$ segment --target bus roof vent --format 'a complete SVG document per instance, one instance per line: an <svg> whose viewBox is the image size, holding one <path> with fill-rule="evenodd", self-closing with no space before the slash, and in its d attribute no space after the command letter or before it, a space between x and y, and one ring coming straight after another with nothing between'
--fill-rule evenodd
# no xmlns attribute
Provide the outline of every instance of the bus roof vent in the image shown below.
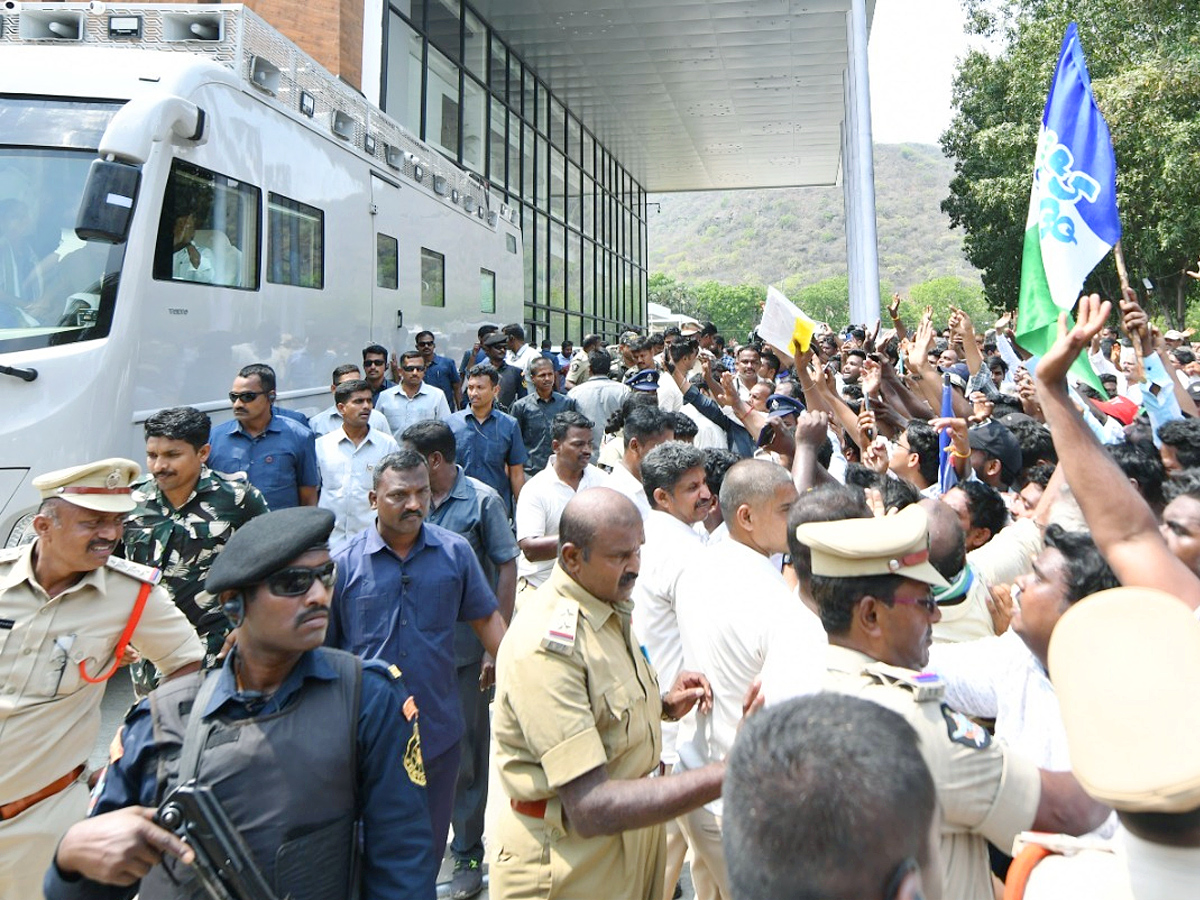
<svg viewBox="0 0 1200 900"><path fill-rule="evenodd" d="M58 11L42 10L31 11L21 10L19 21L19 36L25 40L71 41L82 41L84 26L83 12L67 10Z"/></svg>

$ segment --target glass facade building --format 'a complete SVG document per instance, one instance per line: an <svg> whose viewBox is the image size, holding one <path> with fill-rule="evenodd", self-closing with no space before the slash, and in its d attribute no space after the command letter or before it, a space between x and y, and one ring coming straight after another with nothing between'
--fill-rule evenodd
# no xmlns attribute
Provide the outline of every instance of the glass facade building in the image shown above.
<svg viewBox="0 0 1200 900"><path fill-rule="evenodd" d="M579 339L593 330L614 339L623 326L645 323L647 271L646 192L569 108L473 9L462 0L401 0L389 3L384 37L381 106L394 119L459 165L478 174L520 212L524 247L525 317L529 341Z"/></svg>

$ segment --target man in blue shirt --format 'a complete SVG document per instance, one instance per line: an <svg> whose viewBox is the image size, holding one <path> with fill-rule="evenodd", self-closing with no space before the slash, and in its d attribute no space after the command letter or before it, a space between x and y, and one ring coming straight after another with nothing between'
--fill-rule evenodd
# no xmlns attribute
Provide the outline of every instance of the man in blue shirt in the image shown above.
<svg viewBox="0 0 1200 900"><path fill-rule="evenodd" d="M336 552L337 582L326 643L365 658L382 660L401 669L421 711L421 738L436 859L444 854L458 772L464 722L456 685L454 623L469 622L487 652L494 657L506 626L470 544L457 534L424 521L429 514L431 495L428 465L416 450L403 449L382 459L376 467L370 500L377 513L376 526L358 534Z"/></svg>
<svg viewBox="0 0 1200 900"><path fill-rule="evenodd" d="M334 515L321 509L291 509L259 516L238 530L215 561L204 584L238 626L239 639L223 669L171 680L131 711L124 725L120 750L99 785L91 817L73 826L62 840L44 882L45 895L55 900L127 900L141 889L142 896L186 898L205 894L187 863L193 851L150 819L173 786L194 777L211 791L241 834L260 873L278 897L303 895L326 900L411 898L434 900L437 868L424 790L416 707L394 668L322 648L335 572L326 544ZM364 835L360 881L351 884L358 822ZM286 741L286 759L276 745Z"/></svg>
<svg viewBox="0 0 1200 900"><path fill-rule="evenodd" d="M435 353L436 346L434 334L429 330L418 332L415 339L417 351L421 354L426 366L424 377L425 383L441 389L453 412L462 406L461 377L457 366L448 358Z"/></svg>
<svg viewBox="0 0 1200 900"><path fill-rule="evenodd" d="M372 399L374 404L378 404L379 396L383 391L396 386L398 382L387 377L388 373L388 350L381 345L372 343L365 347L362 352L364 378L370 383L373 394ZM393 356L393 367L397 364Z"/></svg>
<svg viewBox="0 0 1200 900"><path fill-rule="evenodd" d="M313 432L305 425L279 414L271 408L275 398L275 373L268 365L252 364L240 370L229 395L233 408L233 419L215 427L212 432L209 465L213 470L228 474L244 472L251 484L261 492L271 511L300 506L316 506L318 497L319 475Z"/></svg>
<svg viewBox="0 0 1200 900"><path fill-rule="evenodd" d="M509 622L514 608L518 549L503 502L495 490L468 475L456 463L456 443L452 432L444 422L426 421L409 427L402 436L403 443L420 453L428 464L432 497L429 521L467 538L496 596L503 619ZM451 885L451 900L465 900L482 890L483 835L489 771L489 714L490 686L494 679L494 659L487 655L470 625L459 623L455 626L455 657L458 679L458 691L466 724L452 816L454 838L450 847L456 864Z"/></svg>
<svg viewBox="0 0 1200 900"><path fill-rule="evenodd" d="M516 401L509 413L517 420L528 455L524 468L527 477L532 477L545 468L551 455L551 429L554 418L561 412L577 410L574 400L554 390L555 382L554 364L544 357L531 362L530 371L534 392Z"/></svg>
<svg viewBox="0 0 1200 900"><path fill-rule="evenodd" d="M457 444L459 462L467 474L478 479L496 490L504 500L510 511L525 480L524 465L529 458L517 422L512 416L494 409L499 388L499 374L493 366L484 364L470 369L467 380L468 408L453 414L448 420Z"/></svg>

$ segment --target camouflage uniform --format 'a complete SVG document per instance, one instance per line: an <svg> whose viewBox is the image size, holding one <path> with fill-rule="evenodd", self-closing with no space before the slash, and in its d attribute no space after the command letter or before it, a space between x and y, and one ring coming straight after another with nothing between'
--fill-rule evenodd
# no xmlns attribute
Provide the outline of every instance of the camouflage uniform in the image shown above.
<svg viewBox="0 0 1200 900"><path fill-rule="evenodd" d="M174 509L150 475L132 483L132 497L139 507L126 519L121 554L132 561L161 569L163 585L206 643L206 668L211 666L230 628L227 620L215 604L215 599L202 590L203 582L214 559L237 528L268 509L262 494L241 475L225 475L203 467L192 494L180 509ZM157 686L157 673L148 662L131 665L131 674L140 696Z"/></svg>

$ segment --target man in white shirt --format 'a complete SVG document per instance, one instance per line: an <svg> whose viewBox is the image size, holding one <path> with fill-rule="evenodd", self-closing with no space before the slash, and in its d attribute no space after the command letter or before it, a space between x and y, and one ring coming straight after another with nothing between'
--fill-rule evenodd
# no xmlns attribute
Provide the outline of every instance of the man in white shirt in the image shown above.
<svg viewBox="0 0 1200 900"><path fill-rule="evenodd" d="M588 380L571 388L567 396L574 400L579 411L594 423L593 438L593 451L598 454L605 427L611 414L619 409L630 390L627 386L610 378L612 357L606 350L597 349L588 354L588 363L591 374Z"/></svg>
<svg viewBox="0 0 1200 900"><path fill-rule="evenodd" d="M340 427L316 440L316 456L321 475L321 487L318 505L333 512L335 516L335 527L329 539L332 548L373 524L376 515L369 500L375 468L384 457L400 448L389 432L369 427L372 410L372 390L366 380L351 380L340 383L335 391L335 401L342 423Z"/></svg>
<svg viewBox="0 0 1200 900"><path fill-rule="evenodd" d="M343 420L335 402L325 409L309 418L308 423L310 429L318 437L340 428ZM344 382L362 379L362 373L357 365L351 363L340 365L333 370L331 386L331 394L335 394L338 386ZM369 420L369 427L390 433L390 427L385 417L377 410L372 408Z"/></svg>
<svg viewBox="0 0 1200 900"><path fill-rule="evenodd" d="M705 456L702 450L677 441L669 441L654 448L642 461L641 470L645 492L653 507L644 525L645 541L641 550L641 567L633 591L632 627L639 643L659 676L660 683L671 683L683 668L683 648L676 616L676 597L679 580L705 546L694 526L705 519L714 499L706 483ZM667 856L665 886L672 891L681 871L687 845L677 821L667 823ZM679 727L677 723L662 723L663 748L661 758L668 771L677 763L676 741Z"/></svg>
<svg viewBox="0 0 1200 900"><path fill-rule="evenodd" d="M640 473L641 461L655 446L674 439L674 416L653 405L641 405L629 410L625 416L623 431L624 453L613 467L608 486L626 496L636 504L644 522L650 514L650 504L643 486Z"/></svg>
<svg viewBox="0 0 1200 900"><path fill-rule="evenodd" d="M535 589L545 582L553 569L557 555L559 521L566 505L576 493L590 487L606 485L610 477L590 463L592 455L592 422L575 410L557 414L552 423L551 463L526 482L516 503L515 528L518 545L522 552L518 559L518 592Z"/></svg>
<svg viewBox="0 0 1200 900"><path fill-rule="evenodd" d="M685 668L703 671L713 688L713 709L681 722L676 771L685 771L723 760L731 748L742 713L742 702L752 684L760 675L773 642L794 640L794 636L781 626L795 600L781 574L769 561L771 554L787 552L787 521L798 494L788 471L771 461L743 460L730 467L720 489L720 504L729 537L706 548L702 564L690 566L680 578L677 591L677 616L683 647ZM697 900L726 900L731 896L720 834L722 809L719 799L686 815L680 822L693 853L692 874Z"/></svg>
<svg viewBox="0 0 1200 900"><path fill-rule="evenodd" d="M535 359L541 358L541 353L533 346L526 342L524 329L521 325L513 323L503 327L502 332L507 338L507 343L505 360L507 364L515 367L520 370L526 383L530 380L530 366Z"/></svg>
<svg viewBox="0 0 1200 900"><path fill-rule="evenodd" d="M401 383L395 387L387 389L379 395L378 409L386 417L393 437L398 439L409 426L418 422L430 419L446 421L450 418L451 412L444 393L440 389L424 383L425 360L418 351L406 351L401 358Z"/></svg>

